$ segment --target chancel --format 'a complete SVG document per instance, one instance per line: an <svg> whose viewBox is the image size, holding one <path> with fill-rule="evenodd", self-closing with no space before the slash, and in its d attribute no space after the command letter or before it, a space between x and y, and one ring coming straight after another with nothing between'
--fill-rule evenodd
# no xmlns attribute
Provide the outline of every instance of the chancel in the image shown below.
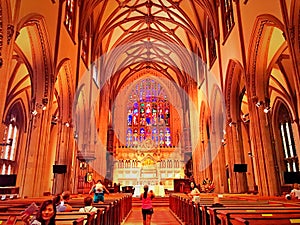
<svg viewBox="0 0 300 225"><path fill-rule="evenodd" d="M152 204L172 209L169 217L193 225L194 217L203 220L199 212L193 212L193 217L187 216L194 202L189 199L192 181L199 191L200 204L205 205L213 201L226 207L231 196L236 199L236 205L241 196L257 201L263 199L297 202L293 195L289 201L285 197L299 183L300 127L300 0L138 0L16 0L12 1L0 0L0 113L1 117L0 136L0 176L13 179L9 185L1 182L0 188L1 202L39 199L69 191L73 198L75 209L87 197L94 184L100 180L110 193L105 198L124 210L108 214L120 213L118 222L102 222L102 224L120 224L133 209L139 207L139 198L145 184L156 193ZM231 224L235 219L233 215L211 210L211 216ZM126 197L126 208L122 199Z"/></svg>

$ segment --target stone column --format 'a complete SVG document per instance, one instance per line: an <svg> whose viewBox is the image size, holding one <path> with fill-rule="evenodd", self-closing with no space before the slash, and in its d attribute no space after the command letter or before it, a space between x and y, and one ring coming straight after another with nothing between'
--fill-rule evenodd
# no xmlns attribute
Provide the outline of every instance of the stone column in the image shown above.
<svg viewBox="0 0 300 225"><path fill-rule="evenodd" d="M230 173L230 190L234 193L245 193L247 190L247 182L245 174L242 172L234 172L234 164L237 164L244 163L244 155L242 149L242 140L240 126L240 122L236 122L230 121L228 131L229 144L228 149L229 153L228 157L230 167L229 169Z"/></svg>
<svg viewBox="0 0 300 225"><path fill-rule="evenodd" d="M274 144L272 140L272 130L268 114L264 113L262 106L256 107L253 101L252 110L253 108L252 118L250 122L251 126L254 130L253 135L253 142L254 162L255 170L257 173L257 177L258 191L260 195L270 196L271 195L277 195L279 194L277 178L278 174L275 168L276 164L276 160L274 152Z"/></svg>

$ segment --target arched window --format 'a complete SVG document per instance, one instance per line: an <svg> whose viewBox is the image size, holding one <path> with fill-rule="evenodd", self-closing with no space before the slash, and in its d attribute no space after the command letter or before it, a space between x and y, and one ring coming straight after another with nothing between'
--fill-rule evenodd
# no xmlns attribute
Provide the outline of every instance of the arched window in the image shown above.
<svg viewBox="0 0 300 225"><path fill-rule="evenodd" d="M147 139L152 139L153 143L157 146L166 147L172 144L171 138L170 121L170 105L164 90L161 85L154 80L150 79L146 79L135 85L136 86L132 89L128 100L127 109L127 122L126 145L130 147L137 147L141 143Z"/></svg>
<svg viewBox="0 0 300 225"><path fill-rule="evenodd" d="M6 124L4 132L3 140L1 144L1 149L0 164L1 174L13 174L17 171L15 171L16 163L16 152L17 142L19 134L19 130L17 124L17 118L15 114L11 114L10 117L8 124Z"/></svg>
<svg viewBox="0 0 300 225"><path fill-rule="evenodd" d="M278 112L279 118L278 117L279 122L279 126L282 143L284 159L284 163L286 172L298 172L299 170L299 166L298 157L296 151L293 133L291 123L291 119L289 115L289 113L286 107L282 104L279 109L279 114Z"/></svg>
<svg viewBox="0 0 300 225"><path fill-rule="evenodd" d="M232 0L221 0L220 3L221 7L223 31L224 41L226 40L228 36L234 25L234 17Z"/></svg>
<svg viewBox="0 0 300 225"><path fill-rule="evenodd" d="M74 41L75 35L75 28L76 18L77 0L67 0L66 2L65 15L65 19L64 23L67 29L67 30L73 39Z"/></svg>
<svg viewBox="0 0 300 225"><path fill-rule="evenodd" d="M90 39L91 34L90 29L91 31L90 26L91 26L90 19L86 25L83 35L82 39L81 42L82 40L81 49L82 49L81 54L82 59L87 66L88 64L89 53Z"/></svg>

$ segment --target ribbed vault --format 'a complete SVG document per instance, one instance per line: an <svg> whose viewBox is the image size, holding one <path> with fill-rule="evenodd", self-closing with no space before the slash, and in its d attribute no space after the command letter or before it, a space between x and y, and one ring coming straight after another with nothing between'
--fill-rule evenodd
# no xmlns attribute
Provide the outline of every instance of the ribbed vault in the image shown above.
<svg viewBox="0 0 300 225"><path fill-rule="evenodd" d="M92 0L82 2L82 20L80 26L81 34L89 21L91 23L93 36L92 53L93 61L104 55L114 51L112 55L107 56L103 65L114 67L109 69L115 74L111 78L111 90L117 91L122 83L136 72L146 68L155 70L175 82L180 86L188 82L193 72L193 60L191 56L191 52L196 53L205 63L205 37L204 33L206 21L206 18L213 18L214 10L213 1L205 0L200 1L184 0ZM100 70L105 72L105 67ZM211 24L216 24L212 20ZM118 62L114 61L117 57Z"/></svg>

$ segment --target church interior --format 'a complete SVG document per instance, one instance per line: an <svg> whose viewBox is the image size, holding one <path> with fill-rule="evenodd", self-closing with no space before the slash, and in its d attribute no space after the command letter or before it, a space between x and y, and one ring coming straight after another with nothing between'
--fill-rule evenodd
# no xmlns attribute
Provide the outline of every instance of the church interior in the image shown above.
<svg viewBox="0 0 300 225"><path fill-rule="evenodd" d="M294 183L300 183L299 157L300 149L300 1L294 0L82 0L0 0L0 113L1 117L0 136L2 140L0 148L1 194L16 193L21 198L40 197L48 194L55 195L67 190L74 194L87 194L95 181L101 179L108 188L121 192L129 188L137 197L145 184L150 185L160 197L167 193L186 192L189 181L194 181L202 192L216 194L246 194L264 197L281 196L289 191Z"/></svg>

